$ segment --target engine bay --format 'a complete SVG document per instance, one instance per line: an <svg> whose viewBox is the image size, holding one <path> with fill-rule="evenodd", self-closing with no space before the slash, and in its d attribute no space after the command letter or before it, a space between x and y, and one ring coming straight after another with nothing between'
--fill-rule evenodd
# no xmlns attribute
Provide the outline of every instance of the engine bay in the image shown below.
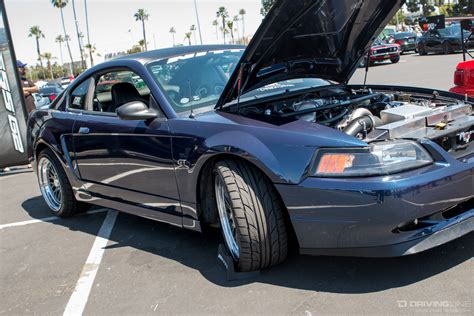
<svg viewBox="0 0 474 316"><path fill-rule="evenodd" d="M474 136L474 119L471 103L452 98L440 96L436 91L431 94L415 93L410 93L399 91L373 91L369 89L354 90L336 87L302 95L296 97L238 107L235 111L241 115L270 122L274 119L298 119L331 127L358 138L368 143L372 141L401 138L418 140L424 138L434 140L448 151L457 150L463 147L467 147Z"/></svg>

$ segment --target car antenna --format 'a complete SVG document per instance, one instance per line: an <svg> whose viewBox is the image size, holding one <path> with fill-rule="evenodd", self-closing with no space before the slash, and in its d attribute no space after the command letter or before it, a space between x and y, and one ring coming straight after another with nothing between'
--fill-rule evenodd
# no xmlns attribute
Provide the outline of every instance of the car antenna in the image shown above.
<svg viewBox="0 0 474 316"><path fill-rule="evenodd" d="M363 87L363 91L365 91L366 87L367 78L370 62L370 57L371 49L369 49L367 53L366 61L365 66L365 71Z"/></svg>
<svg viewBox="0 0 474 316"><path fill-rule="evenodd" d="M193 105L192 101L193 102L191 90L191 83L188 77L188 84L189 94L189 98L190 102L189 100L191 106L189 118L193 118L195 117L194 114L193 109Z"/></svg>

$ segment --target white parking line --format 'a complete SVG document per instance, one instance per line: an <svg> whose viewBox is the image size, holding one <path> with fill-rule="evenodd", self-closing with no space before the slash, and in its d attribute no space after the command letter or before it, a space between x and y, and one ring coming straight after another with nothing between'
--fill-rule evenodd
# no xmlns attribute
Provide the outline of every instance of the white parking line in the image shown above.
<svg viewBox="0 0 474 316"><path fill-rule="evenodd" d="M118 214L118 211L109 211L101 227L92 247L82 271L79 279L67 305L63 315L82 315L92 287L109 238Z"/></svg>
<svg viewBox="0 0 474 316"><path fill-rule="evenodd" d="M43 218L24 221L9 223L0 225L0 230L6 228L21 226L38 223L43 222L50 222L52 221L61 219L62 218L56 216L52 216L50 217ZM99 213L107 211L109 209L97 209L83 214L82 215Z"/></svg>

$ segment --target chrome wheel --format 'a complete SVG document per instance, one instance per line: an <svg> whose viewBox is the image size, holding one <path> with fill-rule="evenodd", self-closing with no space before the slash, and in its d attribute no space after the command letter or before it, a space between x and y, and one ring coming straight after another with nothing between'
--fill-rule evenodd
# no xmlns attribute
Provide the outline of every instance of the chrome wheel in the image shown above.
<svg viewBox="0 0 474 316"><path fill-rule="evenodd" d="M236 240L236 224L232 210L231 201L229 194L225 185L224 181L220 175L215 175L215 190L217 206L222 230L224 236L225 242L234 260L238 261L239 257L239 248L238 244Z"/></svg>
<svg viewBox="0 0 474 316"><path fill-rule="evenodd" d="M55 167L49 159L43 156L39 161L38 166L38 176L41 193L47 204L54 212L58 212L61 208L62 196L61 184L59 178L58 173Z"/></svg>

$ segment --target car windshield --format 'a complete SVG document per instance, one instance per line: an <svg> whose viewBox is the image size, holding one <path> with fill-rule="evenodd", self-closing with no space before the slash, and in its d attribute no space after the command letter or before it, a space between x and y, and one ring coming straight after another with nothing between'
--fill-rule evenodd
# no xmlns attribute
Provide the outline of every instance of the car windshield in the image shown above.
<svg viewBox="0 0 474 316"><path fill-rule="evenodd" d="M461 34L461 28L459 24L454 24L443 29L439 29L438 31L441 36L460 36ZM467 38L469 36L470 32L468 31L464 31L464 36Z"/></svg>
<svg viewBox="0 0 474 316"><path fill-rule="evenodd" d="M240 49L230 49L228 50L218 50L194 53L186 55L172 57L149 63L147 68L159 86L178 115L188 114L191 109L197 113L213 110L231 75L238 63L244 50ZM315 78L303 78L282 81L265 86L248 92L241 96L241 100L266 96L292 90L297 90L333 84L328 81Z"/></svg>
<svg viewBox="0 0 474 316"><path fill-rule="evenodd" d="M228 50L216 50L199 52L178 56L176 56L152 62L147 65L149 71L166 96L176 113L180 113L201 108L211 107L216 103L222 92L229 78L240 59L244 49L230 49Z"/></svg>

